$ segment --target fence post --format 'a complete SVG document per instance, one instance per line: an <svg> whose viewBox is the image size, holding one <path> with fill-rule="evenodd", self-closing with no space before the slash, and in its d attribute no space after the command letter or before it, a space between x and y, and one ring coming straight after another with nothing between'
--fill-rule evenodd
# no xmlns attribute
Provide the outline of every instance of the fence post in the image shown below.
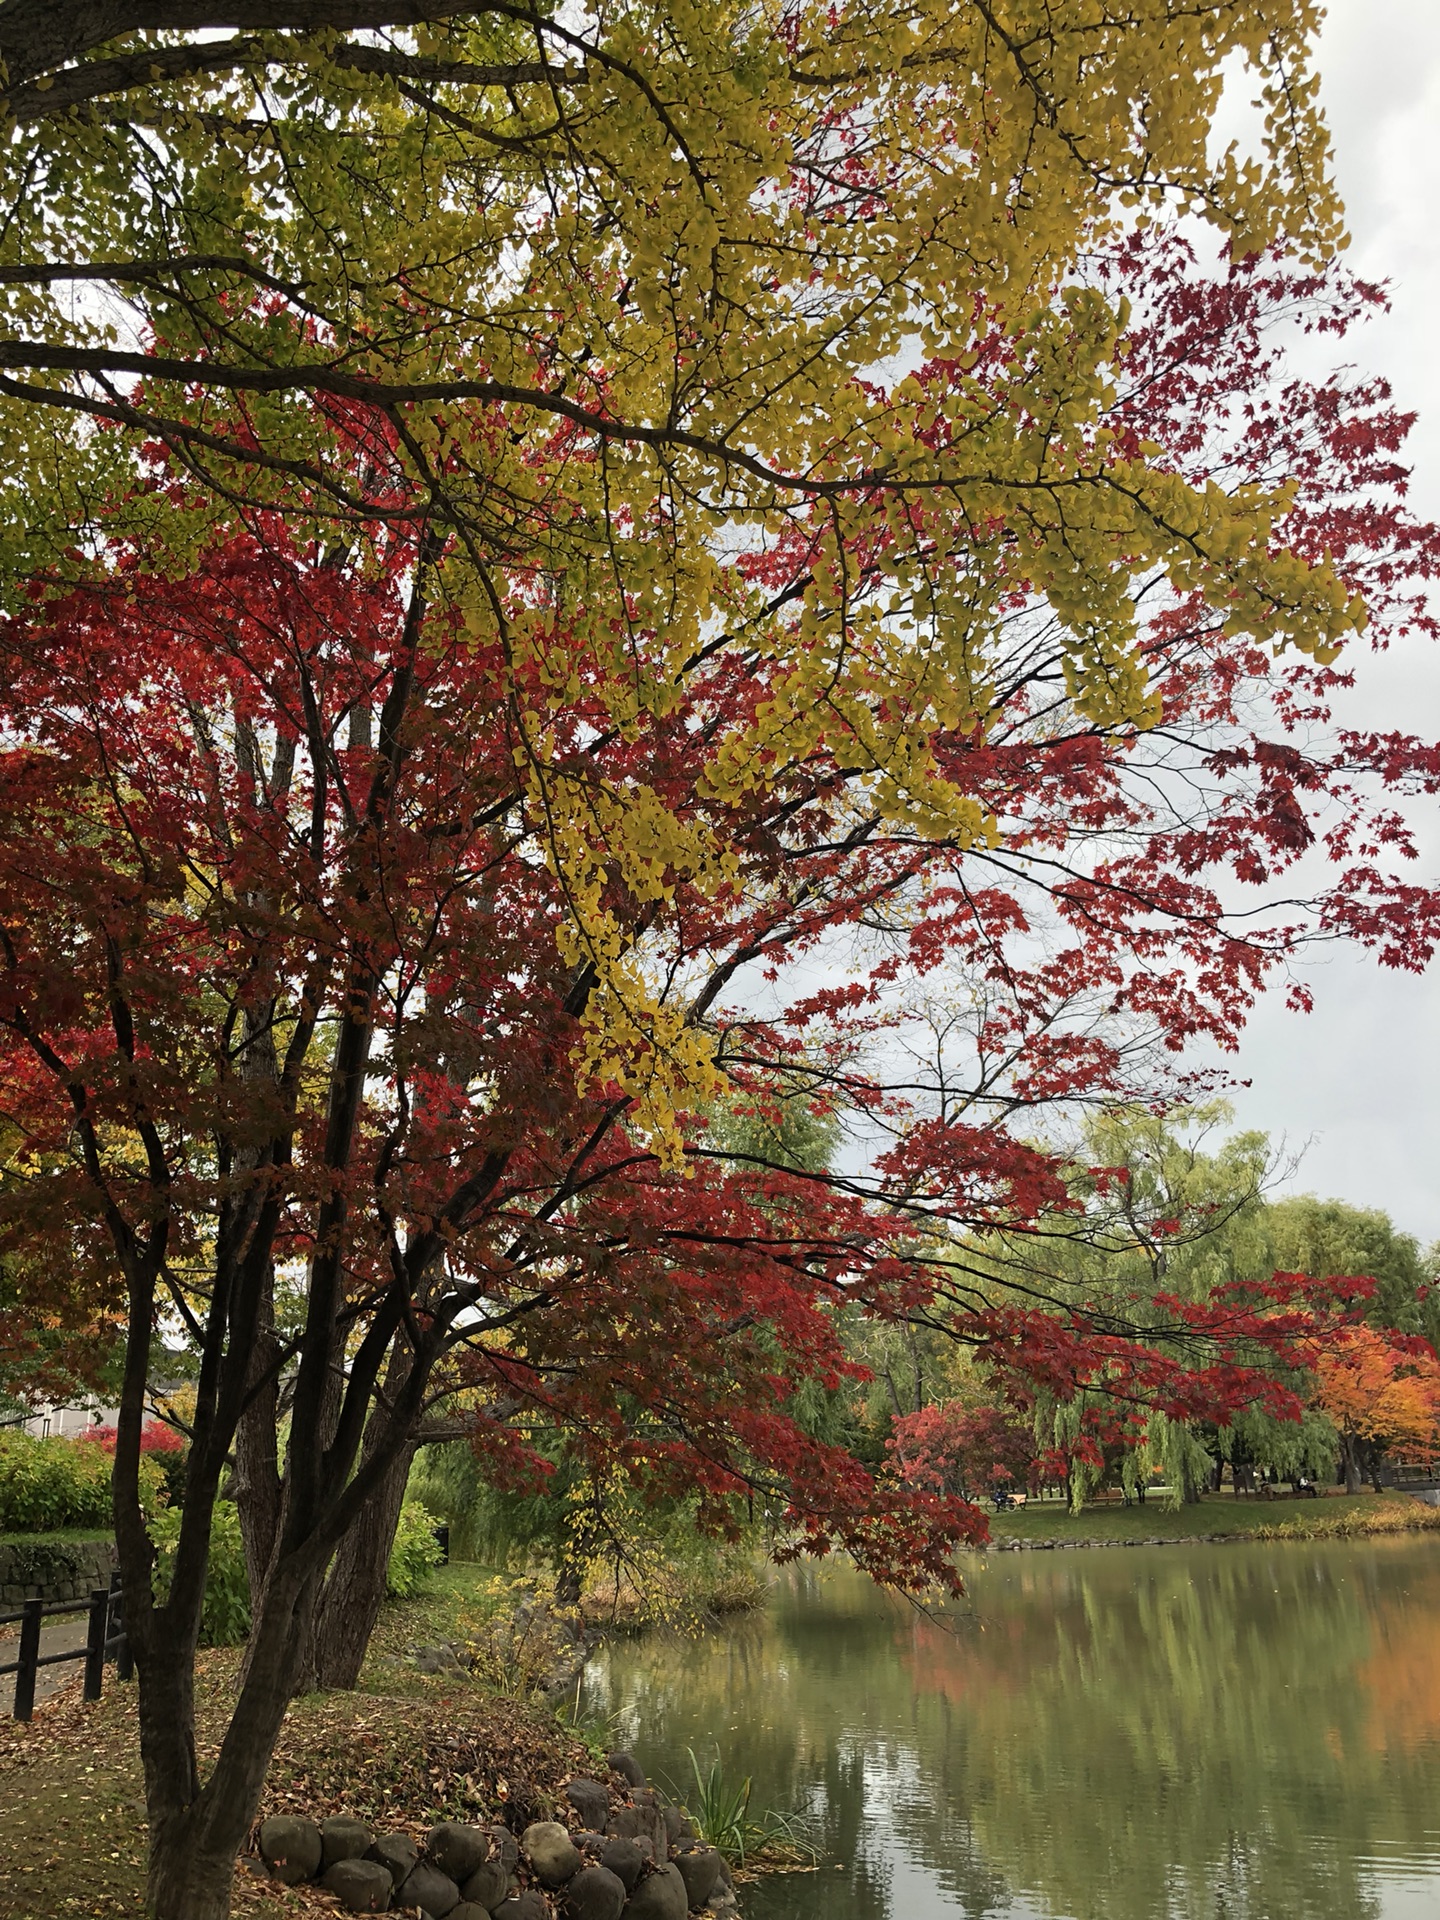
<svg viewBox="0 0 1440 1920"><path fill-rule="evenodd" d="M27 1722L32 1718L44 1601L37 1597L24 1601L18 1655L18 1670L16 1675L13 1711L13 1719Z"/></svg>
<svg viewBox="0 0 1440 1920"><path fill-rule="evenodd" d="M83 1698L88 1702L100 1700L102 1691L104 1662L108 1625L109 1589L97 1588L91 1591L90 1600L84 1673Z"/></svg>

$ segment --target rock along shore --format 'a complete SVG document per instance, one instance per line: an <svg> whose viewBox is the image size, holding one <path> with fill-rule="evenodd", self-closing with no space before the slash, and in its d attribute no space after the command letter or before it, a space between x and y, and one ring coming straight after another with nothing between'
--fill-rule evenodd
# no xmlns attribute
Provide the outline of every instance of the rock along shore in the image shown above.
<svg viewBox="0 0 1440 1920"><path fill-rule="evenodd" d="M572 1775L555 1819L529 1821L519 1833L506 1824L440 1823L419 1843L405 1834L384 1834L343 1813L316 1821L299 1814L276 1814L258 1826L253 1869L289 1884L316 1882L354 1914L417 1909L432 1920L652 1920L686 1920L692 1913L713 1920L734 1920L738 1910L731 1876L720 1853L700 1840L688 1816L652 1789L634 1756L620 1750L610 1755L607 1778Z"/></svg>

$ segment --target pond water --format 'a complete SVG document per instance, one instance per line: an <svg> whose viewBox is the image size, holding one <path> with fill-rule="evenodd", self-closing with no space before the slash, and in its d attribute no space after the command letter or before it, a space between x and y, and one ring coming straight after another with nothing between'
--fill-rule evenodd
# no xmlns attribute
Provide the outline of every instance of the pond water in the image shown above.
<svg viewBox="0 0 1440 1920"><path fill-rule="evenodd" d="M698 1641L655 1636L602 1651L587 1673L588 1707L613 1714L656 1780L682 1789L691 1776L688 1748L754 1780L756 1803L812 1808L822 1869L767 1879L744 1892L746 1920L937 1920L959 1915L1031 1920L1436 1920L1440 1913L1440 1542L1384 1539L1366 1543L1208 1545L1002 1554L969 1570L970 1597L942 1617L927 1617L845 1568L788 1571L765 1612Z"/></svg>

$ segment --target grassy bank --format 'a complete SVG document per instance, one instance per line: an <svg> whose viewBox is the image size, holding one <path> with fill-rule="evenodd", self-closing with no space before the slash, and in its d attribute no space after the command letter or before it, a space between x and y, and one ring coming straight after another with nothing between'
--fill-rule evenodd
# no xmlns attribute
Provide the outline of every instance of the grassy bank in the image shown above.
<svg viewBox="0 0 1440 1920"><path fill-rule="evenodd" d="M1039 1504L990 1517L993 1541L1099 1543L1125 1541L1202 1539L1217 1536L1258 1539L1352 1537L1374 1534L1440 1530L1440 1509L1429 1507L1408 1494L1367 1494L1310 1499L1237 1499L1227 1494L1213 1495L1192 1506L1166 1511L1153 1498L1144 1505L1098 1504L1071 1515L1060 1502Z"/></svg>
<svg viewBox="0 0 1440 1920"><path fill-rule="evenodd" d="M564 1649L563 1628L529 1603L531 1584L512 1575L462 1564L439 1568L423 1595L384 1607L356 1691L302 1697L290 1709L268 1777L260 1812L351 1813L379 1830L420 1836L438 1820L484 1821L517 1807L527 1819L551 1817L569 1773L594 1769L598 1755L554 1714L522 1702ZM146 1828L134 1714L135 1691L107 1676L103 1700L86 1707L77 1682L38 1709L29 1726L0 1720L0 1920L137 1920L142 1908ZM233 1704L239 1649L201 1653L197 1678L197 1721L202 1770L212 1756ZM333 1900L312 1888L286 1889L241 1869L236 1877L235 1913L270 1920L288 1914L336 1912ZM465 1668L427 1674L416 1665L415 1651L453 1648Z"/></svg>
<svg viewBox="0 0 1440 1920"><path fill-rule="evenodd" d="M292 1706L268 1777L261 1813L298 1809L318 1818L343 1809L381 1828L419 1836L438 1819L486 1820L519 1800L539 1819L553 1811L565 1776L590 1764L586 1749L552 1715L505 1698L474 1677L420 1674L401 1657L406 1646L459 1637L460 1625L480 1626L499 1617L499 1597L469 1569L446 1569L430 1595L386 1608L361 1688L354 1693L309 1695ZM87 1707L78 1699L78 1684L38 1709L32 1724L0 1723L0 1920L125 1920L142 1912L145 1844L144 1800L134 1721L134 1691L108 1677L103 1700ZM202 1767L212 1755L233 1703L238 1650L201 1654L196 1691ZM236 1880L236 1914L335 1913L334 1901L312 1889L287 1890L242 1870Z"/></svg>
<svg viewBox="0 0 1440 1920"><path fill-rule="evenodd" d="M0 1531L0 1547L20 1545L41 1545L107 1542L113 1539L113 1529L104 1527L62 1529L47 1531L8 1532Z"/></svg>

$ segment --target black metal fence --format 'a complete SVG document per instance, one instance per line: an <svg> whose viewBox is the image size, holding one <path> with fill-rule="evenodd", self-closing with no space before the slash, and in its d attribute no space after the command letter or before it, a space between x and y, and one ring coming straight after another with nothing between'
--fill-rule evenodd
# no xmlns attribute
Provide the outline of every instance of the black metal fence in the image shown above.
<svg viewBox="0 0 1440 1920"><path fill-rule="evenodd" d="M48 1618L78 1613L74 1601L44 1602L37 1598L25 1601L19 1611L0 1613L0 1626L18 1622L20 1627L17 1659L0 1665L0 1676L16 1675L12 1718L26 1722L32 1717L37 1674L41 1667L84 1661L83 1699L91 1702L101 1697L104 1664L113 1654L118 1678L128 1681L133 1669L123 1618L123 1599L118 1576L108 1588L93 1588L86 1611L87 1631L85 1646L43 1654L40 1649L43 1623Z"/></svg>

